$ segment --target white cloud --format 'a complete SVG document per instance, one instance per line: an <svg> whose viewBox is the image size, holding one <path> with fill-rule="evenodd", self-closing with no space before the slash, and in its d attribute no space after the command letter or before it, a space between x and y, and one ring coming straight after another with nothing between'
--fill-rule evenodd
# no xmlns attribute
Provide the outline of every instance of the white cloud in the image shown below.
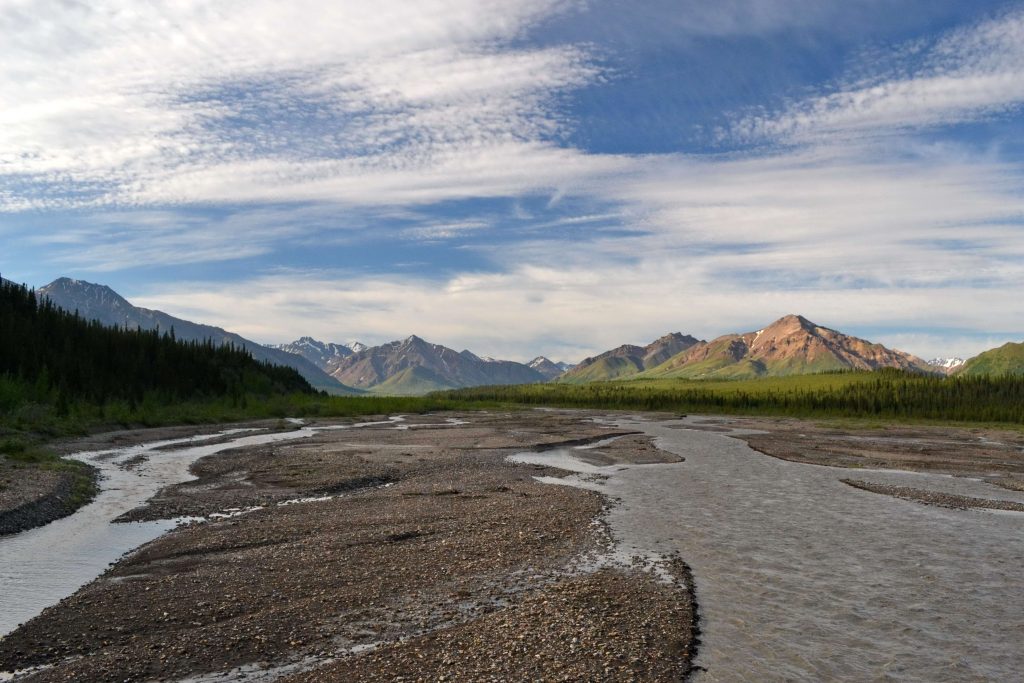
<svg viewBox="0 0 1024 683"><path fill-rule="evenodd" d="M379 343L413 334L459 349L468 347L477 353L523 361L540 354L574 361L626 342L646 343L673 329L708 338L726 333L756 329L787 313L798 312L823 325L843 330L884 327L894 330L940 326L963 329L1004 329L992 321L1024 319L1024 304L1014 290L1002 288L986 291L982 298L973 287L858 290L792 290L782 286L759 287L740 292L705 280L704 266L654 256L638 264L625 266L603 263L600 268L524 266L504 274L464 275L437 282L392 277L351 278L338 274L292 272L231 283L177 283L131 298L134 303L202 322L213 322L260 341L283 342L307 334L326 340L357 338L366 343ZM981 351L992 339L962 335L909 336L892 331L872 339L926 356Z"/></svg>
<svg viewBox="0 0 1024 683"><path fill-rule="evenodd" d="M543 143L560 129L555 97L598 76L584 52L572 46L511 50L507 44L533 24L567 7L561 0L442 0L327 3L254 1L125 3L110 0L85 4L56 2L0 4L0 179L0 210L17 211L32 208L322 198L350 201L360 197L359 178L368 174L371 186L403 182L410 169L435 174L433 187L419 187L424 201L456 192L446 182L461 182L460 176L445 177L455 158L475 159L483 149L508 171L499 187L475 190L504 192L534 188L529 175L558 151ZM300 136L305 149L290 144Z"/></svg>
<svg viewBox="0 0 1024 683"><path fill-rule="evenodd" d="M1015 294L1024 284L1020 165L946 145L915 143L906 132L1000 113L1024 100L1024 15L1014 14L877 57L859 71L870 74L772 115L747 116L730 132L740 136L799 144L762 156L598 155L558 144L567 124L558 102L562 94L603 78L581 46L523 47L516 38L569 4L554 0L333 3L293 2L7 3L1 5L0 81L0 212L66 206L99 208L75 228L41 233L63 267L104 271L252 257L303 241L332 246L377 223L395 225L395 239L438 241L497 226L492 216L384 221L446 201L485 197L552 198L536 217L517 204L512 219L533 229L532 241L494 245L487 255L502 273L462 273L439 282L405 277L298 272L239 281L155 284L138 303L278 343L301 335L380 342L414 333L451 346L525 360L539 353L571 360L626 342L647 342L673 328L703 337L755 328L792 311L838 329L915 327L966 330L948 335L893 335L876 339L922 355L977 352L978 330L999 330L1024 312ZM821 20L808 3L753 3L736 1L687 14L690 32L721 35L745 31L739 17L760 7L751 20L763 30ZM168 209L168 205L229 206L223 218ZM582 210L578 217L558 213L573 200Z"/></svg>
<svg viewBox="0 0 1024 683"><path fill-rule="evenodd" d="M1024 12L1016 12L950 33L930 45L912 44L875 57L873 63L860 67L868 75L854 82L838 84L835 91L797 102L779 114L752 114L739 119L727 133L743 139L760 138L786 141L833 140L837 137L875 136L886 131L902 131L972 120L1019 107L1024 101Z"/></svg>

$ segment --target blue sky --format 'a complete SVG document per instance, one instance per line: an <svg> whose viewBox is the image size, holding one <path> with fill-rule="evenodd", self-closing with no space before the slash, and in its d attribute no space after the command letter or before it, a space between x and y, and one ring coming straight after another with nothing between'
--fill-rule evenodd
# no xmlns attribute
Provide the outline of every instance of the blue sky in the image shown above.
<svg viewBox="0 0 1024 683"><path fill-rule="evenodd" d="M538 354L569 361L626 342L643 343L674 329L704 338L757 328L789 312L921 355L970 355L1024 334L1024 31L1024 2L746 0L696 1L446 0L351 2L107 2L0 1L0 274L37 286L63 275L109 284L136 303L223 326L264 342L283 342L302 335L377 343L414 333L443 344L522 361Z"/></svg>

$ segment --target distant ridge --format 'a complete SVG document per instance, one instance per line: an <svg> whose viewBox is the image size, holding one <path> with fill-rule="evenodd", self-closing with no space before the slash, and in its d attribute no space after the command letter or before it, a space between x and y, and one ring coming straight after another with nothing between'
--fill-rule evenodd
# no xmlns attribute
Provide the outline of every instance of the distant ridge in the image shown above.
<svg viewBox="0 0 1024 683"><path fill-rule="evenodd" d="M327 370L333 362L348 357L357 351L365 349L365 346L356 342L352 345L322 342L308 336L304 336L296 340L284 345L268 345L268 347L300 356L312 363L322 370Z"/></svg>
<svg viewBox="0 0 1024 683"><path fill-rule="evenodd" d="M430 343L413 334L405 339L368 348L331 362L328 369L332 376L345 384L378 393L397 394L421 394L434 390L494 384L521 384L545 381L545 376L527 365L511 361L484 359L467 350L459 352L444 346Z"/></svg>
<svg viewBox="0 0 1024 683"><path fill-rule="evenodd" d="M952 374L968 376L1003 375L1024 375L1024 343L1009 342L1001 346L984 352L968 360L958 367L953 369Z"/></svg>
<svg viewBox="0 0 1024 683"><path fill-rule="evenodd" d="M134 306L108 286L67 278L60 278L36 291L38 296L48 298L57 306L71 312L77 311L84 318L98 321L105 325L173 332L177 338L187 341L211 340L216 344L232 344L247 350L255 359L294 368L315 388L337 394L350 394L359 393L330 376L305 358L277 349L267 347L220 328L180 319L163 312Z"/></svg>
<svg viewBox="0 0 1024 683"><path fill-rule="evenodd" d="M562 362L555 362L543 356L539 356L525 364L529 367L533 369L545 377L549 381L558 377L575 366Z"/></svg>
<svg viewBox="0 0 1024 683"><path fill-rule="evenodd" d="M935 371L921 358L818 325L799 315L787 315L764 328L753 332L725 335L709 342L700 342L651 369L637 375L641 377L716 378L741 378L803 374L839 370L871 370L888 367L926 373Z"/></svg>
<svg viewBox="0 0 1024 683"><path fill-rule="evenodd" d="M675 332L663 336L643 347L629 344L623 345L594 357L587 358L557 379L561 382L582 383L630 377L656 366L668 359L702 342L691 336Z"/></svg>
<svg viewBox="0 0 1024 683"><path fill-rule="evenodd" d="M951 357L949 358L934 358L927 361L929 366L938 372L945 374L954 374L965 364L966 360L958 357Z"/></svg>

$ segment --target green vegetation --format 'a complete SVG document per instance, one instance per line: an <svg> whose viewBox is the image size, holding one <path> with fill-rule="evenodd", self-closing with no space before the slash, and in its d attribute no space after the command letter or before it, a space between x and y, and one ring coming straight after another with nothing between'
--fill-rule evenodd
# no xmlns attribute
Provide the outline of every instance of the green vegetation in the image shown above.
<svg viewBox="0 0 1024 683"><path fill-rule="evenodd" d="M610 356L598 359L591 364L568 374L557 381L569 384L584 384L590 382L608 380L627 377L635 375L643 370L643 366L638 359L631 357Z"/></svg>
<svg viewBox="0 0 1024 683"><path fill-rule="evenodd" d="M5 379L0 391L0 415L28 402L52 404L61 415L68 415L75 403L101 406L113 401L170 403L200 398L230 397L239 402L246 394L269 395L313 391L295 370L254 361L247 351L230 345L178 341L173 334L102 326L56 307L46 299L41 303L29 289L0 280L0 377Z"/></svg>
<svg viewBox="0 0 1024 683"><path fill-rule="evenodd" d="M27 439L8 437L0 441L0 470L9 474L23 468L31 468L68 474L71 478L70 497L64 502L71 511L90 501L97 491L97 486L91 467L81 462L62 458Z"/></svg>
<svg viewBox="0 0 1024 683"><path fill-rule="evenodd" d="M199 398L170 403L156 400L149 394L141 402L111 401L100 404L79 401L70 403L66 411L61 413L52 403L28 401L14 406L0 413L0 435L36 436L44 438L78 435L105 428L130 427L152 427L189 424L205 424L290 417L311 418L351 417L400 413L419 413L481 407L476 403L436 397L390 396L328 396L323 394L293 393L277 395L260 395L246 394L240 397ZM0 378L0 394L4 393L7 380Z"/></svg>
<svg viewBox="0 0 1024 683"><path fill-rule="evenodd" d="M369 389L369 393L385 396L397 396L404 395L408 396L425 394L429 392L447 389L452 386L435 372L423 366L410 366Z"/></svg>
<svg viewBox="0 0 1024 683"><path fill-rule="evenodd" d="M1000 347L986 351L968 360L955 374L963 376L1000 375L1005 374L1024 375L1024 343L1016 343L1010 342Z"/></svg>
<svg viewBox="0 0 1024 683"><path fill-rule="evenodd" d="M451 399L387 397L334 397L315 392L294 369L257 362L242 348L176 340L172 334L107 327L39 301L31 290L0 280L0 471L4 481L17 481L18 473L30 469L70 474L71 494L65 502L69 513L92 498L97 488L92 469L81 463L60 458L45 448L46 441L55 437L78 435L105 428L210 423L284 417L344 417L393 413L413 413L464 407Z"/></svg>
<svg viewBox="0 0 1024 683"><path fill-rule="evenodd" d="M598 382L584 385L552 384L468 388L440 393L433 396L464 401L483 401L510 404L607 409L700 412L813 417L872 418L892 420L961 421L996 423L1024 423L1024 376L939 377L886 369L873 372L840 372L744 380L696 380L674 379Z"/></svg>
<svg viewBox="0 0 1024 683"><path fill-rule="evenodd" d="M709 379L713 380L752 379L760 377L776 377L841 372L850 368L833 355L821 355L810 358L801 355L778 359L756 359L741 356L746 350L735 348L736 339L726 339L714 342L710 345L705 359L683 363L679 356L669 359L665 362L638 375L636 379Z"/></svg>

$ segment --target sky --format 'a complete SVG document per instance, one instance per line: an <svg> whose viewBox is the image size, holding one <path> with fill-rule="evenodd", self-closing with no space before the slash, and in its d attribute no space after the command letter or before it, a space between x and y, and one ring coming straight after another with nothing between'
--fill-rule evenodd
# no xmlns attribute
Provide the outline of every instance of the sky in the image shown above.
<svg viewBox="0 0 1024 683"><path fill-rule="evenodd" d="M0 0L0 275L38 287L62 275L109 285L134 303L276 344L307 335L328 341L379 343L412 335L482 355L523 360L539 355L572 362L623 343L646 343L672 330L704 338L757 329L788 313L922 356L970 356L1024 334L1024 2L941 0L344 0L333 2L248 0Z"/></svg>

